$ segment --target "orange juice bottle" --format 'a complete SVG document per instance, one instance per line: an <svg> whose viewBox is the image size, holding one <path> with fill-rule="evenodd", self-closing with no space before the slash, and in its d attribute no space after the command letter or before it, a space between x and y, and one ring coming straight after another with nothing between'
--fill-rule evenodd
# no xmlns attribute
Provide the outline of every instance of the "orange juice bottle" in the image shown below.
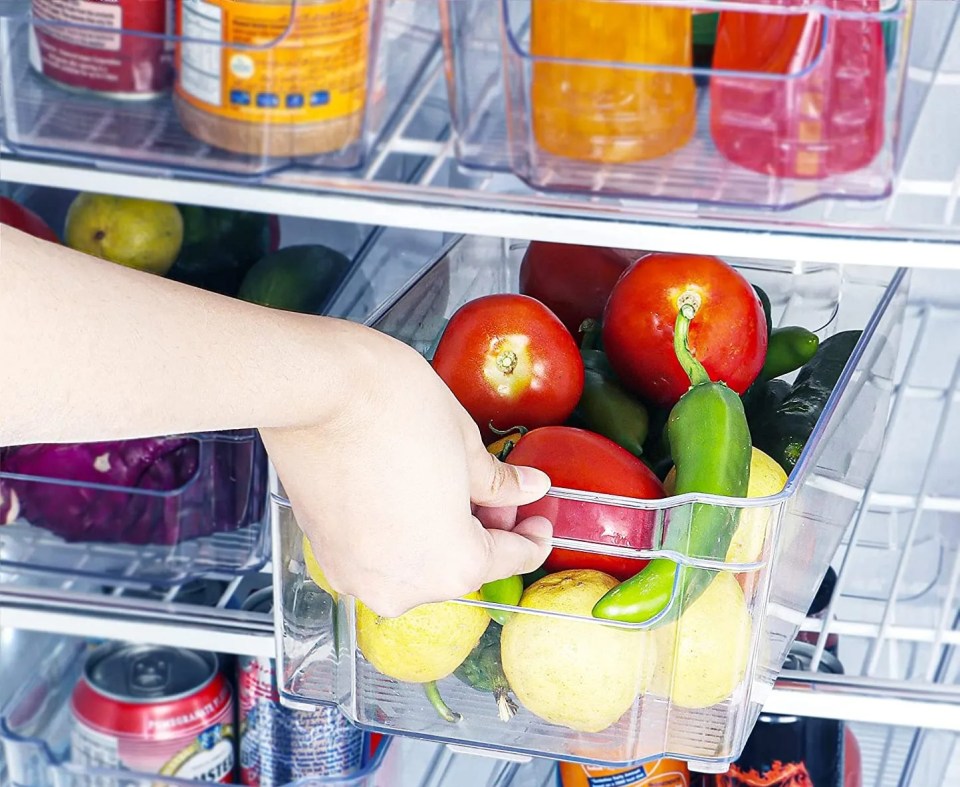
<svg viewBox="0 0 960 787"><path fill-rule="evenodd" d="M685 145L695 129L695 87L692 75L660 70L656 66L685 67L692 66L692 15L690 9L611 0L532 0L530 49L533 59L531 94L534 139L543 150L555 155L593 162L627 162L659 157ZM574 62L552 62L543 58L559 58ZM651 70L637 69L637 65L653 66Z"/></svg>
<svg viewBox="0 0 960 787"><path fill-rule="evenodd" d="M611 768L590 766L574 763L562 762L559 767L560 783L562 787L691 787L691 778L686 762L664 759L659 761L623 768Z"/></svg>

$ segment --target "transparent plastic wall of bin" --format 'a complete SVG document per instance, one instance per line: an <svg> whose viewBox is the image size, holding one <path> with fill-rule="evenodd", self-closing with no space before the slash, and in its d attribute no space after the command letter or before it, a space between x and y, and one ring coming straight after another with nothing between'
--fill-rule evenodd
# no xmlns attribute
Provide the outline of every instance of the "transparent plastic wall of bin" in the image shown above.
<svg viewBox="0 0 960 787"><path fill-rule="evenodd" d="M253 177L296 166L332 170L358 169L436 47L436 9L403 0L285 0L236 3L231 0L150 0L99 7L35 0L18 4L19 11L0 20L5 143L20 154L56 159L238 177Z"/></svg>
<svg viewBox="0 0 960 787"><path fill-rule="evenodd" d="M210 783L167 776L151 775L106 768L88 768L71 761L70 738L73 723L69 708L70 694L81 673L83 662L89 648L83 640L16 631L4 631L6 652L42 652L44 657L0 708L0 782L15 787L184 787ZM521 764L454 753L444 746L406 739L387 739L361 769L346 777L303 777L285 787L411 787L468 783L477 787L548 787L553 783L555 766L545 760ZM14 667L0 657L0 666Z"/></svg>
<svg viewBox="0 0 960 787"><path fill-rule="evenodd" d="M0 554L6 567L50 570L111 580L161 585L175 584L201 571L242 572L260 569L269 555L269 531L266 525L267 462L265 451L255 430L177 436L122 442L12 448L0 450L0 522ZM112 465L122 475L122 482L92 480L102 469L107 479ZM59 473L71 474L71 478L56 477Z"/></svg>
<svg viewBox="0 0 960 787"><path fill-rule="evenodd" d="M782 494L749 500L688 495L650 502L554 488L542 504L555 524L555 544L571 550L645 559L658 556L675 561L683 572L717 572L700 599L688 605L675 589L671 609L679 621L660 625L614 624L589 617L591 605L559 613L506 607L512 615L500 633L479 602L455 601L457 628L469 632L463 657L489 625L485 642L501 655L518 713L504 721L495 696L449 674L436 683L443 700L460 718L455 724L440 717L421 685L390 677L419 660L416 652L384 658L375 633L380 626L351 598L331 599L308 578L295 517L281 495L274 501L275 545L282 570L275 575L276 594L283 604L275 610L282 699L293 706L336 701L348 716L368 729L464 744L499 752L618 765L666 756L684 759L700 770L718 770L738 756L825 571L851 518L880 454L907 291L907 274L902 270L730 260L749 279L770 294L776 323L806 325L824 338L842 330L863 329L863 335ZM465 237L373 320L371 324L431 356L447 319L465 302L486 294L516 290L524 243ZM749 562L732 563L685 551L682 537L695 510L710 504L737 516L756 546ZM577 540L577 527L628 522L635 540L615 545ZM664 538L672 531L671 549Z"/></svg>
<svg viewBox="0 0 960 787"><path fill-rule="evenodd" d="M449 93L458 160L466 167L512 171L534 188L695 202L786 208L824 197L880 199L891 192L913 0L520 0L439 0Z"/></svg>
<svg viewBox="0 0 960 787"><path fill-rule="evenodd" d="M0 544L0 564L13 569L34 569L126 585L172 586L209 572L230 576L260 569L270 557L270 536L266 521L268 489L265 452L255 431L190 435L145 441L152 453L114 443L97 452L86 446L57 449L58 461L36 458L26 465L0 446ZM444 245L441 235L328 222L282 218L279 225L282 246L320 242L351 260L340 282L320 311L361 323L420 272ZM13 194L60 233L73 192L20 186Z"/></svg>

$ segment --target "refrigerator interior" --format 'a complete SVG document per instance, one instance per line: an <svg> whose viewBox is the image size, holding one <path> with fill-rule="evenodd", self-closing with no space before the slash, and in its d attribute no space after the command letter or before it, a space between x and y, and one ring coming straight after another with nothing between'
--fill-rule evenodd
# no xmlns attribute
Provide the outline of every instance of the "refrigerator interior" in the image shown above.
<svg viewBox="0 0 960 787"><path fill-rule="evenodd" d="M537 193L510 175L461 170L454 159L439 43L428 66L404 97L364 169L352 175L286 171L244 188L166 171L163 178L114 160L92 167L51 164L1 150L0 189L13 194L28 184L139 195L149 189L159 198L261 210L268 192L271 209L284 214L284 236L294 239L340 238L362 254L364 273L375 286L376 303L361 302L348 287L338 294L339 309L351 319L362 320L415 277L438 250L458 232L773 258L798 263L906 265L939 269L913 271L883 456L876 472L863 485L836 490L859 504L832 564L840 578L824 619L804 621L802 629L819 635L818 649L838 635L845 675L836 679L808 673L783 675L767 704L769 711L852 719L863 753L865 787L932 787L960 785L960 500L960 338L960 273L955 271L960 245L960 5L946 0L919 0L912 28L913 41L900 140L898 175L891 198L872 202L819 201L782 213L705 205ZM37 669L22 645L22 633L152 642L266 656L274 650L272 615L238 608L250 590L270 585L269 565L249 575L207 574L202 581L154 589L136 581L137 560L128 562L128 579L113 581L30 569L30 540L0 533L0 704ZM429 772L425 785L473 787L474 759L458 761L431 744L405 743ZM21 9L24 3L0 3L0 15Z"/></svg>

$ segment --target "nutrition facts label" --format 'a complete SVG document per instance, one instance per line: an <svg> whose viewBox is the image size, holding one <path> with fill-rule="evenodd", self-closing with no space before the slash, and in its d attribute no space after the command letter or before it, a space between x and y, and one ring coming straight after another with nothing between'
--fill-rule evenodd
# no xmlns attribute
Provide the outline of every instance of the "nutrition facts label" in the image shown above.
<svg viewBox="0 0 960 787"><path fill-rule="evenodd" d="M208 44L184 40L182 44L182 64L179 82L181 89L209 105L221 106L222 84L222 58L223 12L218 6L199 0L182 0L182 35L184 39L199 39L212 42Z"/></svg>
<svg viewBox="0 0 960 787"><path fill-rule="evenodd" d="M122 11L120 5L105 2L86 0L33 0L32 11L39 18L68 24L45 27L45 32L54 37L90 48L108 51L118 51L121 45Z"/></svg>
<svg viewBox="0 0 960 787"><path fill-rule="evenodd" d="M119 764L119 751L117 738L97 731L75 721L71 736L71 755L73 763L91 767L116 768Z"/></svg>

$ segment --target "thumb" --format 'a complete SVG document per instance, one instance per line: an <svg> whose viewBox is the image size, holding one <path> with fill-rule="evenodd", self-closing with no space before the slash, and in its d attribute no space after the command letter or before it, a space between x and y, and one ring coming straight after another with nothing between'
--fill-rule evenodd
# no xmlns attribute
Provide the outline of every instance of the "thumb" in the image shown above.
<svg viewBox="0 0 960 787"><path fill-rule="evenodd" d="M533 571L542 565L551 551L552 526L549 520L535 515L523 521L511 531L499 530L483 530L484 537L487 541L487 564L484 572L483 583Z"/></svg>
<svg viewBox="0 0 960 787"><path fill-rule="evenodd" d="M486 507L500 507L517 506L535 502L546 494L550 486L549 477L541 471L534 468L509 465L501 461L487 451L481 441L476 441L479 447L472 450L468 462L471 502Z"/></svg>

